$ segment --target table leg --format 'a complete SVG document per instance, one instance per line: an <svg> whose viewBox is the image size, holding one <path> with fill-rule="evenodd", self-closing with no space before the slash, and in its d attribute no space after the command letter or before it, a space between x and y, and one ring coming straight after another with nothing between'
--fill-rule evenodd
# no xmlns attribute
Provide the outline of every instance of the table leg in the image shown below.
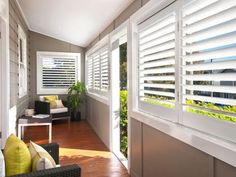
<svg viewBox="0 0 236 177"><path fill-rule="evenodd" d="M21 136L23 141L24 137L24 126L22 126L21 130L22 128L22 135Z"/></svg>
<svg viewBox="0 0 236 177"><path fill-rule="evenodd" d="M51 143L52 139L52 124L49 124L49 143Z"/></svg>
<svg viewBox="0 0 236 177"><path fill-rule="evenodd" d="M18 138L21 139L21 125L18 125Z"/></svg>

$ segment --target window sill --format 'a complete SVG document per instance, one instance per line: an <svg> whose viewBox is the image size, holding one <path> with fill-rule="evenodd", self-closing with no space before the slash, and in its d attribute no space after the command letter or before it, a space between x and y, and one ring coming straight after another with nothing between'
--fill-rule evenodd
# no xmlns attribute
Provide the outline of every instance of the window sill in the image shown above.
<svg viewBox="0 0 236 177"><path fill-rule="evenodd" d="M236 167L236 144L228 141L223 140L217 137L189 128L182 125L164 120L145 113L137 111L131 111L130 116L131 117L137 120L158 130L185 143L194 147L202 151L235 167Z"/></svg>
<svg viewBox="0 0 236 177"><path fill-rule="evenodd" d="M94 99L107 105L109 105L109 102L107 97L103 96L93 93L91 93L87 92L86 95Z"/></svg>

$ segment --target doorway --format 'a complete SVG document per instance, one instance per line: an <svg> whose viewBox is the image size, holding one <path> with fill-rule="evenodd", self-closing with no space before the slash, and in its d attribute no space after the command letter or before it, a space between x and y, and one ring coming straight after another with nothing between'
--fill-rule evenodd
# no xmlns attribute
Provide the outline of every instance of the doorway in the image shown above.
<svg viewBox="0 0 236 177"><path fill-rule="evenodd" d="M111 140L112 148L111 148L113 152L123 164L127 169L128 167L128 131L127 100L128 91L127 88L127 28L123 28L123 29L117 32L113 37L111 46L112 50L111 57L111 100L110 104L111 106L111 120L112 124L111 129L111 136L112 134Z"/></svg>

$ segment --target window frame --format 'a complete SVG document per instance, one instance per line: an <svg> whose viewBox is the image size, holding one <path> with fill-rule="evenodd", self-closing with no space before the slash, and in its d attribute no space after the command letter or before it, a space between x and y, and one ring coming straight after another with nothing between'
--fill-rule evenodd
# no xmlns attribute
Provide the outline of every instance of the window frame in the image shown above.
<svg viewBox="0 0 236 177"><path fill-rule="evenodd" d="M64 57L75 57L75 64L76 72L75 77L76 75L76 81L81 81L81 54L79 53L61 52L53 52L37 51L37 94L65 94L67 93L67 89L57 88L59 89L53 88L43 88L42 85L42 72L43 62L42 57L46 56L57 57L63 58Z"/></svg>
<svg viewBox="0 0 236 177"><path fill-rule="evenodd" d="M190 125L183 121L183 114L181 102L181 95L182 89L180 84L177 85L178 93L177 97L178 105L177 103L178 108L177 117L178 115L177 123L172 122L165 119L159 115L154 115L142 110L138 109L138 100L137 96L139 93L137 87L138 80L137 77L138 52L137 47L137 40L138 36L137 25L141 23L162 10L169 5L176 1L180 7L185 2L189 2L189 0L164 0L160 1L156 0L152 0L130 17L129 36L130 45L128 52L131 59L130 66L130 72L132 73L129 77L129 83L131 92L129 100L130 104L130 117L142 122L163 132L186 143L211 155L232 165L236 167L236 162L235 158L236 152L235 153L236 144L232 141L228 141L226 137L215 136L209 133L209 130L207 131L200 128L194 127ZM235 126L232 123L212 118L200 116L202 118L206 120L201 123L209 124L210 122L217 126L223 122L226 124L230 124L229 126L231 133L235 130ZM177 81L179 84L182 78L180 77L181 69L180 67L176 68L177 76ZM196 118L192 113L190 122L198 126L202 126L201 124L194 122L194 117ZM178 23L178 30L182 29L181 28L181 20L179 16ZM180 56L180 52L176 55L178 55L177 66L181 64L179 60ZM178 45L180 46L179 40L181 34L178 31ZM218 127L218 132L223 131L222 127Z"/></svg>
<svg viewBox="0 0 236 177"><path fill-rule="evenodd" d="M108 105L109 104L108 97L109 99L110 89L110 54L110 48L109 44L110 36L108 35L102 39L93 47L86 52L85 57L85 79L86 91L87 95L88 95L93 98ZM107 48L108 54L108 89L106 90L101 90L101 75L100 78L100 89L96 89L96 90L92 88L88 88L88 60L90 60L92 55L99 53L99 58L100 56L100 52L104 50L106 48ZM101 67L100 65L100 69L101 71ZM92 71L93 73L93 70Z"/></svg>
<svg viewBox="0 0 236 177"><path fill-rule="evenodd" d="M175 101L174 108L168 108L163 106L157 105L152 104L144 101L141 101L138 97L137 105L137 109L152 115L160 117L160 118L168 120L173 122L177 122L178 120L178 116L174 117L176 115L178 115L178 96L179 92L178 79L178 74L177 70L178 66L178 55L179 46L177 45L178 43L178 32L179 31L175 30L175 62L174 66L175 70L174 74L175 80ZM138 32L139 25L140 26L144 29L148 28L148 26L152 26L155 22L172 13L175 13L176 18L175 25L175 29L178 29L178 21L179 15L177 9L177 7L179 7L178 3L173 3L166 7L161 11L148 18L148 19L141 23L140 23L135 27L137 32ZM139 78L134 78L138 80L136 84L136 85L138 89L138 96L139 94L140 84L139 82L140 78L138 77ZM137 76L139 76L139 67L137 66L136 65L137 69ZM139 42L138 36L136 40L135 42ZM138 63L139 61L139 53L137 57ZM139 49L136 50L139 52Z"/></svg>
<svg viewBox="0 0 236 177"><path fill-rule="evenodd" d="M184 112L185 107L182 102L183 98L183 91L184 89L182 88L179 94L179 102L180 106L179 115L181 115L179 118L179 123L185 126L195 129L223 139L224 140L230 141L234 143L236 143L236 134L234 133L236 126L233 122L228 122L230 121L223 120L216 118L189 112L185 111ZM181 31L183 27L182 26L182 21L180 16L179 22L180 20L179 27L180 30L179 35L181 41L182 36ZM192 0L180 0L181 4L181 6L188 3L192 3L194 1ZM180 71L179 78L178 76L180 85L183 85L183 81L184 81L183 77L180 75L183 75L182 71ZM179 71L183 65L183 61L180 55L179 58L180 63L179 67ZM181 44L180 43L181 47L183 46L182 42ZM222 115L228 115L223 113L222 113ZM204 109L200 107L199 107L199 109ZM211 111L214 112L214 110Z"/></svg>
<svg viewBox="0 0 236 177"><path fill-rule="evenodd" d="M28 52L27 51L27 39L26 35L24 31L20 25L18 25L18 65L19 63L18 68L19 78L18 76L19 84L18 88L19 92L19 95L18 93L19 98L21 98L27 95L28 82L27 61L28 57L27 56ZM23 71L20 69L24 69L23 70L24 73L20 72Z"/></svg>

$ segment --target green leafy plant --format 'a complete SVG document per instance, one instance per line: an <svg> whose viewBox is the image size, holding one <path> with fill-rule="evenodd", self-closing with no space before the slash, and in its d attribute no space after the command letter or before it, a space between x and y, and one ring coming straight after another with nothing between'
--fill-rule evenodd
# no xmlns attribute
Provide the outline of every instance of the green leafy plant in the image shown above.
<svg viewBox="0 0 236 177"><path fill-rule="evenodd" d="M120 150L127 159L128 140L127 142L128 139L127 136L127 127L128 123L127 114L127 96L128 92L125 90L121 91L120 92L120 105L121 103L120 108Z"/></svg>
<svg viewBox="0 0 236 177"><path fill-rule="evenodd" d="M145 95L145 97L144 101L145 101L152 104L163 106L169 108L174 108L175 106L174 104L168 103L160 102L163 101L167 101L175 103L174 102L174 100L166 99L168 98L164 97L159 96L161 97L151 96Z"/></svg>
<svg viewBox="0 0 236 177"><path fill-rule="evenodd" d="M84 100L85 87L84 84L78 81L77 83L72 85L68 88L68 93L67 91L68 95L67 96L68 102L72 112L73 112L74 116L76 116L76 115L79 110L79 108L81 104Z"/></svg>
<svg viewBox="0 0 236 177"><path fill-rule="evenodd" d="M199 102L192 100L186 100L186 104L188 105L192 105L196 107L200 107L197 109L192 108L194 107L187 107L187 112L190 112L206 116L223 120L232 122L236 122L236 118L235 117L231 117L223 114L211 112L209 112L206 110L202 110L200 109L201 107L209 109L214 110L225 112L236 113L236 106L219 106L215 104L207 102Z"/></svg>

